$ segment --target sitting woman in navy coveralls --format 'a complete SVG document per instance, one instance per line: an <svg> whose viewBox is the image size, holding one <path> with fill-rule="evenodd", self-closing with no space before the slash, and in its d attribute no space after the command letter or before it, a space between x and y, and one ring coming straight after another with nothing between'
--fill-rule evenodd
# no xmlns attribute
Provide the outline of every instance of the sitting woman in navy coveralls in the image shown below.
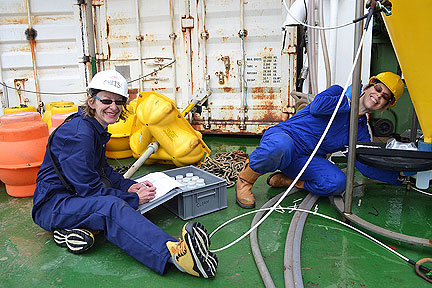
<svg viewBox="0 0 432 288"><path fill-rule="evenodd" d="M266 130L262 137L260 144L251 154L243 170L239 173L236 185L236 201L242 208L255 208L255 199L251 190L254 183L260 175L277 170L281 171L270 175L266 182L273 187L288 187L301 170L317 144L327 125L343 90L341 86L335 85L317 95L312 102L289 119ZM338 167L326 159L327 154L343 150L348 146L349 134L350 99L345 96L330 129L316 154L296 185L312 193L324 196L341 194L345 189L346 176ZM371 140L366 114L375 111L385 109L396 104L399 97L403 94L404 84L399 76L390 72L385 72L371 78L368 84L364 88L359 103L358 141L370 142ZM388 171L372 167L356 162L357 169L365 176L396 185L402 183L398 179L399 173L395 171Z"/></svg>
<svg viewBox="0 0 432 288"><path fill-rule="evenodd" d="M159 274L164 274L168 262L172 263L181 271L199 277L211 278L215 276L218 262L216 256L209 251L209 238L206 230L201 224L194 222L187 222L182 229L183 240L176 240L136 211L137 207L155 197L155 187L149 182L141 184L129 179L125 179L121 174L117 173L106 163L105 146L111 137L107 130L107 126L114 123L119 119L125 119L125 105L128 99L127 80L115 70L98 72L93 78L87 90L89 95L83 107L70 117L51 135L43 163L38 174L32 214L35 223L48 231L54 232L54 240L57 245L67 248L70 252L78 254L88 250L94 243L93 233L88 230L102 231L108 240Z"/></svg>

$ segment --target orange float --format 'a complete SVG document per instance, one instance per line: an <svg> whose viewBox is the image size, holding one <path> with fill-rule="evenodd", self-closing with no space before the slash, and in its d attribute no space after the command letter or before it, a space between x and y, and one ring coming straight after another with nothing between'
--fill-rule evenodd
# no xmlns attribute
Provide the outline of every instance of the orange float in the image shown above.
<svg viewBox="0 0 432 288"><path fill-rule="evenodd" d="M20 112L18 113L6 114L2 116L0 116L0 125L2 125L20 122L39 121L41 121L41 115L37 112Z"/></svg>
<svg viewBox="0 0 432 288"><path fill-rule="evenodd" d="M17 197L26 197L33 196L36 185L36 177L43 160L49 135L47 124L42 121L38 120L9 123L4 124L3 118L0 127L0 180L5 183L7 193L12 196Z"/></svg>
<svg viewBox="0 0 432 288"><path fill-rule="evenodd" d="M51 122L52 124L50 129L49 127L49 134L51 134L59 125L63 123L66 118L70 115L76 113L74 112L70 112L68 113L64 113L56 114L51 116Z"/></svg>

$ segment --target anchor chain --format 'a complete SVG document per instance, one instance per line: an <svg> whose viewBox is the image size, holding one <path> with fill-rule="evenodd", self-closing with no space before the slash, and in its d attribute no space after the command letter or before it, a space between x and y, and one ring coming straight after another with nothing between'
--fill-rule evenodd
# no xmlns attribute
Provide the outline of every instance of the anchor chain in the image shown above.
<svg viewBox="0 0 432 288"><path fill-rule="evenodd" d="M243 168L247 159L249 155L244 152L239 150L234 150L236 151L216 153L213 158L208 157L196 167L220 177L225 179L227 183L227 188L234 186L239 173Z"/></svg>

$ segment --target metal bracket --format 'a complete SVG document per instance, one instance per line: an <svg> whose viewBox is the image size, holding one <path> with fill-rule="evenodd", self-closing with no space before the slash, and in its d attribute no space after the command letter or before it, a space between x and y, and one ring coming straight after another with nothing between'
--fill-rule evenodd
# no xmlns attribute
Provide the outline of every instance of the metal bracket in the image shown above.
<svg viewBox="0 0 432 288"><path fill-rule="evenodd" d="M192 98L192 102L194 102L196 106L201 106L203 105L206 100L207 102L208 97L211 95L211 91L205 91L199 90L199 91L195 93L195 94Z"/></svg>
<svg viewBox="0 0 432 288"><path fill-rule="evenodd" d="M219 84L222 85L224 84L224 73L222 71L219 71L215 72L215 74L218 78L219 80Z"/></svg>
<svg viewBox="0 0 432 288"><path fill-rule="evenodd" d="M188 16L184 15L181 20L181 27L183 32L185 32L187 28L188 29L194 28L194 18L193 18L190 16Z"/></svg>

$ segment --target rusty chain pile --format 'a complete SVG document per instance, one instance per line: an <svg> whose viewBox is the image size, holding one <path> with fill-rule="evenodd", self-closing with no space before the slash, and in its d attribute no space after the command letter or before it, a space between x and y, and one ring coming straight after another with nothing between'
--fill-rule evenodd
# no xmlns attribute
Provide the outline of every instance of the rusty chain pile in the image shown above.
<svg viewBox="0 0 432 288"><path fill-rule="evenodd" d="M114 171L119 173L123 175L124 174L126 173L133 164L132 162L131 164L127 165L116 166L112 166L112 167ZM119 163L121 164L120 161Z"/></svg>
<svg viewBox="0 0 432 288"><path fill-rule="evenodd" d="M239 172L242 170L246 160L248 159L248 155L245 152L238 150L234 151L228 152L223 152L215 154L213 158L208 157L196 167L220 177L225 179L228 185L227 186L228 188L234 186L238 176Z"/></svg>

